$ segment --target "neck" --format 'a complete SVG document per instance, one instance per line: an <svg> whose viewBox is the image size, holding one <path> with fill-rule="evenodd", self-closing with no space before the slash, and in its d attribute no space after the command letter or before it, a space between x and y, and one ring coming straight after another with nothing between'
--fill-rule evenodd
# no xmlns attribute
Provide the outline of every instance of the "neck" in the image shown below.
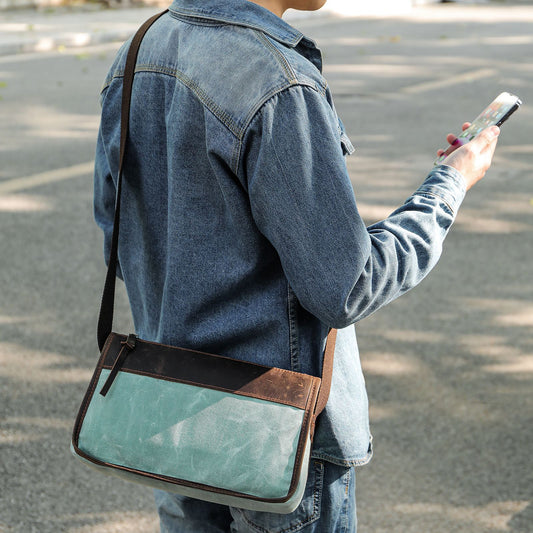
<svg viewBox="0 0 533 533"><path fill-rule="evenodd" d="M286 10L285 3L283 0L248 0L261 6L267 9L272 12L276 15L281 18Z"/></svg>

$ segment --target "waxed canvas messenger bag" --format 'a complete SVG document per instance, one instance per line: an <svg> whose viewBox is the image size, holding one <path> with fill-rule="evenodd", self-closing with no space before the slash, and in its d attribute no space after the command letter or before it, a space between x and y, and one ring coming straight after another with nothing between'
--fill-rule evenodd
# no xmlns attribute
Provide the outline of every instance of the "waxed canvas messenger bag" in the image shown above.
<svg viewBox="0 0 533 533"><path fill-rule="evenodd" d="M122 172L126 149L130 103L137 53L143 36L160 14L147 21L136 34L129 49L123 83L120 160L111 251L98 324L98 341L101 355L76 419L71 446L73 453L85 463L103 472L186 496L245 509L282 513L292 512L300 503L305 489L311 447L316 419L327 403L331 381L336 330L330 330L326 344L321 378L281 369L249 363L222 356L145 341L134 335L123 335L112 332L119 231Z"/></svg>

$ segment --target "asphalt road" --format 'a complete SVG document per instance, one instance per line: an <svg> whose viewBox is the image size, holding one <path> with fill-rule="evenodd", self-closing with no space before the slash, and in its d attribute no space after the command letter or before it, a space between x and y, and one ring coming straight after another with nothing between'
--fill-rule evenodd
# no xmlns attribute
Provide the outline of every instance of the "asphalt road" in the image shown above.
<svg viewBox="0 0 533 533"><path fill-rule="evenodd" d="M421 286L357 326L370 399L376 457L358 473L358 512L361 533L467 533L533 532L533 468L531 456L533 436L533 284L530 277L533 260L533 112L528 104L533 101L533 8L438 6L402 19L367 20L309 19L298 24L323 47L328 79L336 96L337 109L357 150L348 163L361 213L369 223L387 215L409 195L423 179L447 133L455 130L504 89L519 94L526 104L504 127L494 164L486 178L468 196L449 237L440 264ZM82 50L0 57L0 531L12 533L59 533L155 532L158 526L149 490L95 474L70 457L69 442L73 420L96 359L95 324L104 275L100 236L93 222L91 168L98 122L98 91L118 45L110 44ZM129 329L128 304L120 293L117 328Z"/></svg>

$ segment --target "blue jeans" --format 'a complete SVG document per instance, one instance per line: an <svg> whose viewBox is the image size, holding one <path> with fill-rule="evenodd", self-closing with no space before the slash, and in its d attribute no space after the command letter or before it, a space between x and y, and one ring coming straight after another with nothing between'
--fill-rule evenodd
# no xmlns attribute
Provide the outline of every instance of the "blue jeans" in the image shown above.
<svg viewBox="0 0 533 533"><path fill-rule="evenodd" d="M290 533L296 532L307 533L356 533L357 526L355 488L355 469L340 466L317 460L312 460L305 494L301 504L293 513L286 515L249 511L196 500L156 490L155 497L161 524L161 533Z"/></svg>

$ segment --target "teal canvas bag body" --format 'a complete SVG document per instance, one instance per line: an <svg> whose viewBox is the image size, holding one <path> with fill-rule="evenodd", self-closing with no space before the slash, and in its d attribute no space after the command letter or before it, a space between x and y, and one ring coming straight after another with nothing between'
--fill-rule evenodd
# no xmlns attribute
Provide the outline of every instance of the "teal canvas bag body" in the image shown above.
<svg viewBox="0 0 533 533"><path fill-rule="evenodd" d="M326 344L321 378L286 370L259 365L212 354L145 341L133 335L123 335L112 332L112 328L118 245L122 172L125 155L131 94L137 53L144 34L161 14L150 18L137 32L129 49L124 78L121 127L120 160L111 251L98 325L98 341L101 355L76 419L71 446L72 452L85 463L103 472L178 494L235 507L267 512L290 513L299 505L305 489L311 447L316 419L326 405L330 390L336 330L330 330Z"/></svg>

